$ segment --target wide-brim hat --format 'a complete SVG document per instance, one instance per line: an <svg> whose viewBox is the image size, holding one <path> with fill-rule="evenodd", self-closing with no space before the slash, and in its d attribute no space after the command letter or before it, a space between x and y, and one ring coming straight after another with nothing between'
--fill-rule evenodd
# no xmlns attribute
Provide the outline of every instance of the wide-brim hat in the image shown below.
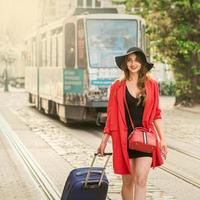
<svg viewBox="0 0 200 200"><path fill-rule="evenodd" d="M139 53L137 54L141 55L142 59L144 59L145 65L146 68L147 66L148 71L151 70L154 65L155 64L151 63L148 61L146 56L142 49L141 49L137 47L132 47L128 49L126 54L125 54L121 56L117 56L115 57L115 61L118 67L122 70L123 70L123 65L125 62L125 57L129 55L130 54L135 53Z"/></svg>

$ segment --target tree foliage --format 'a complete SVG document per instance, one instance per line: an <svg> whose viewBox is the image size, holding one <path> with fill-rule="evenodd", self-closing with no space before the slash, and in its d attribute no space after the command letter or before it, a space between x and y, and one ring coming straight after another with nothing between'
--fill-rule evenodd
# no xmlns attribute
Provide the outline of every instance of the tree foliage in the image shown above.
<svg viewBox="0 0 200 200"><path fill-rule="evenodd" d="M158 59L160 55L172 65L175 76L176 84L176 104L192 105L200 102L200 0L131 0L127 0L126 3L127 12L131 12L131 7L140 7L141 11L133 14L138 14L145 18L147 23L147 33L151 41L150 45L153 50L154 48L154 53L156 52Z"/></svg>
<svg viewBox="0 0 200 200"><path fill-rule="evenodd" d="M0 63L3 63L9 65L16 61L18 54L17 56L17 51L12 43L12 40L13 38L7 35L3 35L3 33L0 38Z"/></svg>
<svg viewBox="0 0 200 200"><path fill-rule="evenodd" d="M15 62L17 56L15 51L12 49L8 49L4 48L6 49L1 48L0 51L0 62L3 62L8 65L13 63L14 62Z"/></svg>

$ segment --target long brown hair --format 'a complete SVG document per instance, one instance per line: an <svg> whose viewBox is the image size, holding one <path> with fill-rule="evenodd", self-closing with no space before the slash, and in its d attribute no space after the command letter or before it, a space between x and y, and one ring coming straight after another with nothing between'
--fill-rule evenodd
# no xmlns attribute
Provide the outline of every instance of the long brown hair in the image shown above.
<svg viewBox="0 0 200 200"><path fill-rule="evenodd" d="M141 68L138 73L138 80L137 85L140 91L139 95L138 93L137 96L138 100L137 105L139 105L142 100L142 96L144 99L142 105L144 106L146 101L146 97L145 82L150 79L150 76L147 68L146 65L145 67L146 63L144 59L140 53L135 52L134 54L136 55L136 62L137 60L140 64L141 62ZM126 80L130 80L130 73L127 66L127 62L128 56L126 56L124 62L122 64L122 68L124 71L124 79Z"/></svg>

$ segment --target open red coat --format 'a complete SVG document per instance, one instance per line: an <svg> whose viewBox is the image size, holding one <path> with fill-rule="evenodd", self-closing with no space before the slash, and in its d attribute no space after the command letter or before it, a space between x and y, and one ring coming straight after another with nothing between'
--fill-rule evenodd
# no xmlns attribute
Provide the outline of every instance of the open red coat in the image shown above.
<svg viewBox="0 0 200 200"><path fill-rule="evenodd" d="M113 156L113 163L114 173L119 174L130 174L130 166L128 154L127 149L127 129L125 117L125 112L123 99L125 94L126 80L121 81L117 80L111 87L107 110L107 119L104 131L105 134L109 134L112 136ZM161 119L161 111L159 108L159 94L158 85L156 81L152 79L145 81L146 96L147 94L146 99L143 116L142 123L144 127L150 129L158 136L153 123L154 119ZM163 164L163 160L161 156L159 145L159 141L157 139L157 149L153 152L152 163L151 167L154 168Z"/></svg>

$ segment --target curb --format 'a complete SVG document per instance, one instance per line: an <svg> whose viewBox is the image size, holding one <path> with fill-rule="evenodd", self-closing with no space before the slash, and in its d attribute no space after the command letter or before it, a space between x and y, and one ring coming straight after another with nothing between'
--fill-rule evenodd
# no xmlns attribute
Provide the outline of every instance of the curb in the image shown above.
<svg viewBox="0 0 200 200"><path fill-rule="evenodd" d="M183 111L190 112L196 114L200 114L200 107L198 106L199 107L194 107L190 108L186 107L173 107L176 109Z"/></svg>

